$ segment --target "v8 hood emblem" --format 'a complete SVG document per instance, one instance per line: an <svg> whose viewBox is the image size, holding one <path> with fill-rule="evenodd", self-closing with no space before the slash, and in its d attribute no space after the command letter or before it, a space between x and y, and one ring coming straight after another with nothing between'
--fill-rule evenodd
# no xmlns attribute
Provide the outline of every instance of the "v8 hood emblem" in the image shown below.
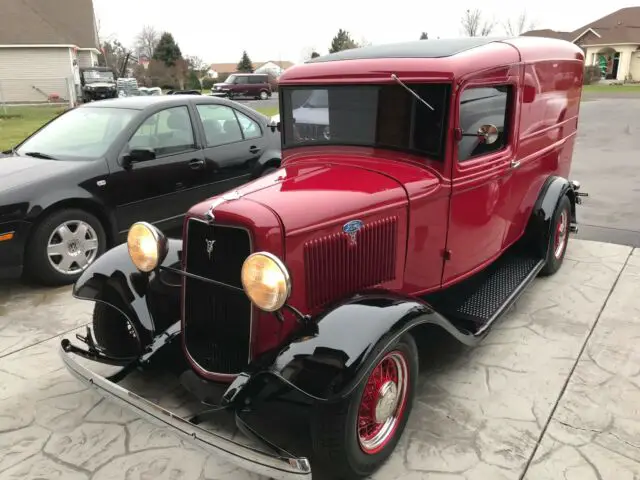
<svg viewBox="0 0 640 480"><path fill-rule="evenodd" d="M213 240L205 239L206 249L208 257L210 260L212 255L216 241L217 240Z"/></svg>

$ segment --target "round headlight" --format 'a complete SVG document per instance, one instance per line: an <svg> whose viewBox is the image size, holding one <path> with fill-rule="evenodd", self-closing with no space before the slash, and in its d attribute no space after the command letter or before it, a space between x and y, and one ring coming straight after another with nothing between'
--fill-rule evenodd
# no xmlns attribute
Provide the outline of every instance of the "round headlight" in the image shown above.
<svg viewBox="0 0 640 480"><path fill-rule="evenodd" d="M165 258L167 251L167 244L166 239L162 233L155 227L145 222L136 222L129 230L127 239L128 251L132 261L136 267L143 272L149 272L156 268Z"/></svg>
<svg viewBox="0 0 640 480"><path fill-rule="evenodd" d="M283 306L290 294L291 290L291 285L289 273L283 263L275 256L266 252L259 252L251 255L246 259L242 267L241 278L244 289L247 295L254 304L259 308L265 311L272 312L278 310Z"/></svg>

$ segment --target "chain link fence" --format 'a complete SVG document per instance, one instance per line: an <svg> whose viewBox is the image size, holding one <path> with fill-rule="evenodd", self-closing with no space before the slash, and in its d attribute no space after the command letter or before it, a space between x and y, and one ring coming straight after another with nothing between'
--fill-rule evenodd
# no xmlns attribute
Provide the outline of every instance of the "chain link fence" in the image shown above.
<svg viewBox="0 0 640 480"><path fill-rule="evenodd" d="M76 105L79 94L79 86L74 83L73 77L66 78L62 77L60 78L42 78L0 79L0 112L6 113L8 108L12 106L47 105L51 105L63 107L72 107Z"/></svg>

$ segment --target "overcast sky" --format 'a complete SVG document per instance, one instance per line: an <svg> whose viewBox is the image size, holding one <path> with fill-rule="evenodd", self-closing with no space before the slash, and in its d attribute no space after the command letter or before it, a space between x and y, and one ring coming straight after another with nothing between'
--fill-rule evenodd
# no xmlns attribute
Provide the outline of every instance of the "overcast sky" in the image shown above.
<svg viewBox="0 0 640 480"><path fill-rule="evenodd" d="M485 0L476 2L409 0L395 0L391 2L366 2L362 0L267 0L263 1L251 0L224 2L205 0L93 0L102 39L118 39L127 46L132 46L136 35L143 25L152 25L159 30L172 32L184 55L197 55L208 63L238 62L244 48L254 62L273 60L288 60L296 63L302 61L305 51L314 48L321 54L327 52L332 38L339 28L347 29L357 42L363 38L374 44L418 39L422 31L427 31L430 38L460 36L460 19L465 9L476 5L481 7L487 18L494 17L498 22L493 35L505 34L499 23L511 18L515 19L526 5L528 16L535 21L536 27L571 31L623 7L638 5L636 1L611 0L606 2L573 2L554 0L539 0L533 3L521 1Z"/></svg>

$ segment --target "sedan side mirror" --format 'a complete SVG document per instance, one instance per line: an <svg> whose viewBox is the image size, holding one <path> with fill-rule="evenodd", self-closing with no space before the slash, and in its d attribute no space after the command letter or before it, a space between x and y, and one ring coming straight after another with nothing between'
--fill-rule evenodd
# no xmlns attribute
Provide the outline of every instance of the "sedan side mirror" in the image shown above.
<svg viewBox="0 0 640 480"><path fill-rule="evenodd" d="M123 166L127 167L134 163L145 162L156 158L155 152L151 149L132 149L131 151L123 156Z"/></svg>

